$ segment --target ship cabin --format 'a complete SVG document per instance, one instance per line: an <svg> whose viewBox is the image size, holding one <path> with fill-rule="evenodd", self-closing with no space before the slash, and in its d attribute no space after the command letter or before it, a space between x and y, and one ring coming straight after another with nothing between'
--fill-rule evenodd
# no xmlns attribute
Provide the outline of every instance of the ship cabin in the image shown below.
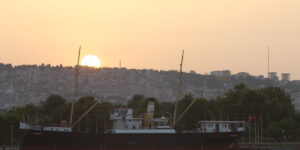
<svg viewBox="0 0 300 150"><path fill-rule="evenodd" d="M110 118L113 122L113 129L141 129L142 127L142 118L134 118L133 115L133 110L130 108L117 108L119 109L114 109L110 116Z"/></svg>
<svg viewBox="0 0 300 150"><path fill-rule="evenodd" d="M149 101L147 108L147 112L142 115L138 117L133 117L133 110L130 108L120 108L114 109L110 115L110 119L113 123L113 128L106 131L106 133L113 134L134 134L157 133L176 133L175 129L170 126L170 122L169 118L161 117L163 118L154 118L154 101ZM197 130L189 131L181 131L179 132L204 133L212 133L245 132L245 121L199 121L197 125Z"/></svg>
<svg viewBox="0 0 300 150"><path fill-rule="evenodd" d="M207 133L224 132L244 132L245 130L245 121L199 121L198 124L198 131L200 132Z"/></svg>
<svg viewBox="0 0 300 150"><path fill-rule="evenodd" d="M113 110L110 116L110 120L114 121L113 122L113 128L106 131L106 133L175 133L175 130L170 128L172 127L169 124L169 119L164 117L160 118L154 118L154 101L150 101L148 104L147 108L147 112L142 115L142 116L138 117L134 117L133 114L133 110L130 108L118 108Z"/></svg>

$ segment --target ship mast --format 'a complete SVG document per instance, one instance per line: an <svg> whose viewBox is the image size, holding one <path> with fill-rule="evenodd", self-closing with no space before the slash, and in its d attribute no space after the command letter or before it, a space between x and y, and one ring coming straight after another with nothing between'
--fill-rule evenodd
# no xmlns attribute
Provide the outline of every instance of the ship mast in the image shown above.
<svg viewBox="0 0 300 150"><path fill-rule="evenodd" d="M181 90L182 78L182 71L183 63L184 55L184 51L183 49L182 54L180 66L179 81L178 80L177 92L176 97L175 108L173 118L173 129L175 126L176 121L177 117L176 119L177 115L176 117L177 113L177 107L179 98L181 94Z"/></svg>
<svg viewBox="0 0 300 150"><path fill-rule="evenodd" d="M178 100L181 94L182 77L182 71L183 61L184 55L184 51L183 49L182 55L180 67L180 71L179 78L178 86L177 91L178 89L177 93L175 105L174 116L173 120L173 124L172 125L174 129L176 125L182 118L183 118L185 114L189 111L192 106L197 100L195 97L193 100L183 112L178 118L178 119L176 118L177 112Z"/></svg>
<svg viewBox="0 0 300 150"><path fill-rule="evenodd" d="M73 100L77 97L78 93L78 84L79 68L80 57L81 51L81 45L79 48L78 54L77 65L75 67L75 79L74 84L73 99L71 105L70 120L70 127L72 124L73 120L74 106L74 102Z"/></svg>

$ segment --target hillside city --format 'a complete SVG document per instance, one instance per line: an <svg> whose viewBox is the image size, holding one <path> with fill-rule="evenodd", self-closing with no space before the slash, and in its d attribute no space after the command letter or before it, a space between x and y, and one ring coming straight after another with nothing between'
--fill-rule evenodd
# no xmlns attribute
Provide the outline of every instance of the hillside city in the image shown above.
<svg viewBox="0 0 300 150"><path fill-rule="evenodd" d="M116 68L99 68L99 69L84 67L79 67L78 85L78 89L77 97L74 97L75 69L74 67L58 65L59 66L52 66L48 64L34 65L22 65L14 66L7 64L0 63L0 104L0 110L6 110L15 107L33 103L39 105L48 97L53 94L62 96L68 100L77 99L84 96L92 96L100 101L102 100L117 103L126 103L133 95L140 94L149 97L153 97L161 101L175 101L178 88L179 72L174 70L166 71L160 70L144 69L140 70L136 69ZM229 70L214 71L209 74L197 74L194 70L183 73L182 78L181 95L190 93L197 97L203 97L209 99L215 98L222 95L231 88L240 83L244 83L249 87L255 89L263 88L267 86L278 86L283 88L292 96L296 110L300 110L300 81L296 80L290 81L290 73L283 73L279 74L275 72L269 72L269 78L262 76L253 76L246 72L241 72L233 75Z"/></svg>

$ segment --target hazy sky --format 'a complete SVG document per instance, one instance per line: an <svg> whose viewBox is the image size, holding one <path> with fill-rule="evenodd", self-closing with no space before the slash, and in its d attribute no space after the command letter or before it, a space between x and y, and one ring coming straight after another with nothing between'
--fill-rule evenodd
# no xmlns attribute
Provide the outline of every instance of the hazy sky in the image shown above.
<svg viewBox="0 0 300 150"><path fill-rule="evenodd" d="M261 74L266 75L267 69L267 46L271 47L270 71L283 72L291 72L291 79L300 79L300 0L105 0L0 0L0 62L17 64L53 64L74 65L76 61L77 50L80 44L83 50L83 54L93 54L98 56L105 67L115 67L119 65L119 60L122 60L122 66L129 68L142 68L164 70L179 69L181 50L185 49L184 71L194 70L199 73L208 73L214 70L229 69L234 73L245 71L255 75Z"/></svg>

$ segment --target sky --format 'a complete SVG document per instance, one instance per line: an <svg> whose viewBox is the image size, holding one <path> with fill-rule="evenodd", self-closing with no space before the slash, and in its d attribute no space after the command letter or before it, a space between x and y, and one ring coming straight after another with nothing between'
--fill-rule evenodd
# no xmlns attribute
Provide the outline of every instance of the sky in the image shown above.
<svg viewBox="0 0 300 150"><path fill-rule="evenodd" d="M16 65L25 64L45 64L70 66L75 64L79 46L82 46L82 55L93 54L99 57L104 67L118 67L121 59L122 67L142 69L173 70L178 70L182 50L185 50L183 70L187 72L194 70L198 73L204 74L216 70L229 69L232 73L245 72L255 75L267 75L268 49L270 45L270 71L281 73L289 72L293 80L300 79L299 59L300 55L300 0L150 0L25 0L0 0L0 62Z"/></svg>

